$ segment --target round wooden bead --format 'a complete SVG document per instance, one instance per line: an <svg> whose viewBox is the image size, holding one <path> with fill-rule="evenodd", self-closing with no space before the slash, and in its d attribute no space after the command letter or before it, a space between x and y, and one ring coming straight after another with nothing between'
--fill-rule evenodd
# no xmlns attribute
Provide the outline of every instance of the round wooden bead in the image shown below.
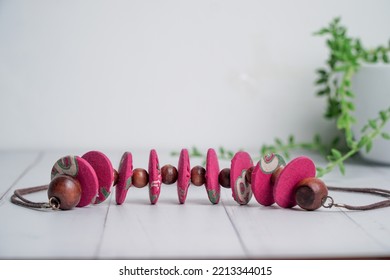
<svg viewBox="0 0 390 280"><path fill-rule="evenodd" d="M162 181L163 183L168 185L173 184L177 181L178 175L178 173L177 168L169 164L168 165L164 165L161 169Z"/></svg>
<svg viewBox="0 0 390 280"><path fill-rule="evenodd" d="M66 156L59 159L54 165L51 172L51 179L54 179L58 174L62 174L70 176L78 180L80 183L82 189L80 202L78 203L77 207L83 207L95 202L96 198L98 194L99 184L97 175L93 167L84 159L78 156Z"/></svg>
<svg viewBox="0 0 390 280"><path fill-rule="evenodd" d="M274 195L275 201L280 207L285 208L289 208L294 207L297 203L295 197L295 192L297 188L297 184L304 179L307 178L315 177L316 169L314 163L311 159L307 157L301 156L290 161L282 170L279 175L276 179L274 189Z"/></svg>
<svg viewBox="0 0 390 280"><path fill-rule="evenodd" d="M148 173L145 169L139 168L137 168L133 170L132 180L132 184L136 187L138 188L142 188L146 186L147 185L149 181L149 177Z"/></svg>
<svg viewBox="0 0 390 280"><path fill-rule="evenodd" d="M323 199L328 196L328 191L326 186L323 181L317 178L306 178L301 181L297 184L297 188L295 194L295 198L297 203L302 209L309 210L315 210L321 207Z"/></svg>
<svg viewBox="0 0 390 280"><path fill-rule="evenodd" d="M231 188L230 183L230 168L225 168L221 170L219 174L218 179L220 185L225 188Z"/></svg>
<svg viewBox="0 0 390 280"><path fill-rule="evenodd" d="M68 210L73 208L79 204L81 197L81 186L79 181L70 176L64 175L57 175L50 183L48 189L48 197L50 201L54 200L57 205L56 206L60 209L64 210Z"/></svg>
<svg viewBox="0 0 390 280"><path fill-rule="evenodd" d="M113 182L113 186L116 186L118 182L119 178L119 174L117 170L113 169L113 175L114 179Z"/></svg>
<svg viewBox="0 0 390 280"><path fill-rule="evenodd" d="M205 179L206 169L201 166L196 166L192 168L191 173L191 181L193 185L197 186L201 186L205 183Z"/></svg>

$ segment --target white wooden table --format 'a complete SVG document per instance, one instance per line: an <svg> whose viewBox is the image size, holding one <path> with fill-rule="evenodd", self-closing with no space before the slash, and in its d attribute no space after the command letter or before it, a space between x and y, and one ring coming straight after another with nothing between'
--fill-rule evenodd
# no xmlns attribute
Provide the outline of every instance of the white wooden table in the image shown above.
<svg viewBox="0 0 390 280"><path fill-rule="evenodd" d="M14 189L49 183L51 165L60 157L67 154L82 154L88 151L58 152L4 152L0 152L0 259L147 259L176 258L180 259L239 258L247 259L252 258L274 259L279 258L390 258L390 208L363 212L334 209L308 212L297 209L282 209L276 206L268 207L260 206L253 198L248 206L240 206L234 202L229 189L222 189L221 202L217 205L210 205L204 187L191 186L185 205L178 205L176 185L163 186L158 204L153 206L149 204L148 190L131 188L123 205L117 206L113 195L102 204L68 211L48 211L32 210L17 206L9 202ZM373 186L390 189L390 167L369 165L359 162L352 162L347 165L347 175L343 177L336 171L324 178L328 185L363 187ZM337 201L353 204L363 204L377 201L381 198L345 193L330 193ZM147 168L148 151L133 151L134 167ZM177 158L170 156L168 151L158 151L161 165L169 163L177 165ZM111 158L114 168L118 165L122 152L104 152ZM46 192L29 195L30 200L46 201ZM322 160L317 156L312 156L317 164L323 164ZM230 166L228 162L220 161L221 168ZM191 165L200 163L200 159L191 159Z"/></svg>

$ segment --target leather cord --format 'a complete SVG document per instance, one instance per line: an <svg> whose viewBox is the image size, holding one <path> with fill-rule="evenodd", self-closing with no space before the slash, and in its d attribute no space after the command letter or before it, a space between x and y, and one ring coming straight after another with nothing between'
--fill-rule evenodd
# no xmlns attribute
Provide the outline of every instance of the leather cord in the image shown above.
<svg viewBox="0 0 390 280"><path fill-rule="evenodd" d="M47 208L55 209L56 207L52 203L42 202L34 202L24 198L24 194L25 195L41 191L44 191L48 189L48 185L41 185L43 186L38 186L34 187L19 189L15 190L14 193L11 198L11 202L17 205L25 207L30 208L49 209Z"/></svg>
<svg viewBox="0 0 390 280"><path fill-rule="evenodd" d="M345 204L334 203L333 198L329 196L324 199L322 204L324 208L339 207L344 208L350 210L371 210L380 208L389 207L390 205L390 191L382 189L376 188L349 188L339 187L327 186L328 190L333 191L348 192L368 194L377 195L377 196L386 197L387 199L379 202L360 206L356 206Z"/></svg>

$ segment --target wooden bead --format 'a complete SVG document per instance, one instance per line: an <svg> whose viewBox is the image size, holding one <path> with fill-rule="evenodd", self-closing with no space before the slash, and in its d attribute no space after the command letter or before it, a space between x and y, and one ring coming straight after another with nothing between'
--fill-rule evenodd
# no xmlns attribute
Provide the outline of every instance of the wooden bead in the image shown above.
<svg viewBox="0 0 390 280"><path fill-rule="evenodd" d="M118 171L114 169L113 171L114 173L114 177L113 186L116 186L118 181L119 177Z"/></svg>
<svg viewBox="0 0 390 280"><path fill-rule="evenodd" d="M132 180L132 184L136 187L138 188L142 188L146 186L147 185L149 181L149 177L148 173L145 169L139 168L137 168L133 170Z"/></svg>
<svg viewBox="0 0 390 280"><path fill-rule="evenodd" d="M178 175L178 173L177 168L169 164L168 165L164 165L161 169L162 183L169 185L173 184L177 181Z"/></svg>
<svg viewBox="0 0 390 280"><path fill-rule="evenodd" d="M230 168L225 168L221 170L218 177L219 183L222 187L227 188L231 188L230 181Z"/></svg>
<svg viewBox="0 0 390 280"><path fill-rule="evenodd" d="M56 175L50 183L48 189L48 197L51 203L55 204L54 206L60 209L64 210L68 210L74 208L80 202L82 189L79 181L74 178L70 176L64 175Z"/></svg>
<svg viewBox="0 0 390 280"><path fill-rule="evenodd" d="M326 186L322 180L315 178L307 178L299 182L296 187L297 187L295 194L295 198L298 205L302 208L306 210L315 210L321 207L323 199L328 196L328 191Z"/></svg>
<svg viewBox="0 0 390 280"><path fill-rule="evenodd" d="M247 183L251 184L251 180L252 174L254 168L253 166L251 167L247 170L245 175L245 179Z"/></svg>
<svg viewBox="0 0 390 280"><path fill-rule="evenodd" d="M205 179L206 172L205 168L204 168L201 166L196 166L192 168L191 173L191 181L193 185L197 186L201 186L205 183L206 177Z"/></svg>

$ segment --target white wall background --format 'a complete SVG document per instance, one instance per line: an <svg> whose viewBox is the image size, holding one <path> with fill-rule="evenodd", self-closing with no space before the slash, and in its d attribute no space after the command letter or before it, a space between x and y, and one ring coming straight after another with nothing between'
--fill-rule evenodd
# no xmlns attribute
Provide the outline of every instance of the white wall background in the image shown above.
<svg viewBox="0 0 390 280"><path fill-rule="evenodd" d="M311 34L328 23L334 16L340 16L352 35L361 37L367 45L384 44L390 37L390 1L382 0L353 1L339 0L314 1L308 0L282 1L221 0L205 1L58 1L48 0L28 1L2 0L0 6L0 149L30 149L83 148L88 149L177 148L193 146L212 147L222 145L232 148L255 148L277 136L284 137L293 132L299 140L311 138L314 132L330 133L332 125L322 119L325 101L314 96L314 70L324 64L327 54L323 38L315 37Z"/></svg>

